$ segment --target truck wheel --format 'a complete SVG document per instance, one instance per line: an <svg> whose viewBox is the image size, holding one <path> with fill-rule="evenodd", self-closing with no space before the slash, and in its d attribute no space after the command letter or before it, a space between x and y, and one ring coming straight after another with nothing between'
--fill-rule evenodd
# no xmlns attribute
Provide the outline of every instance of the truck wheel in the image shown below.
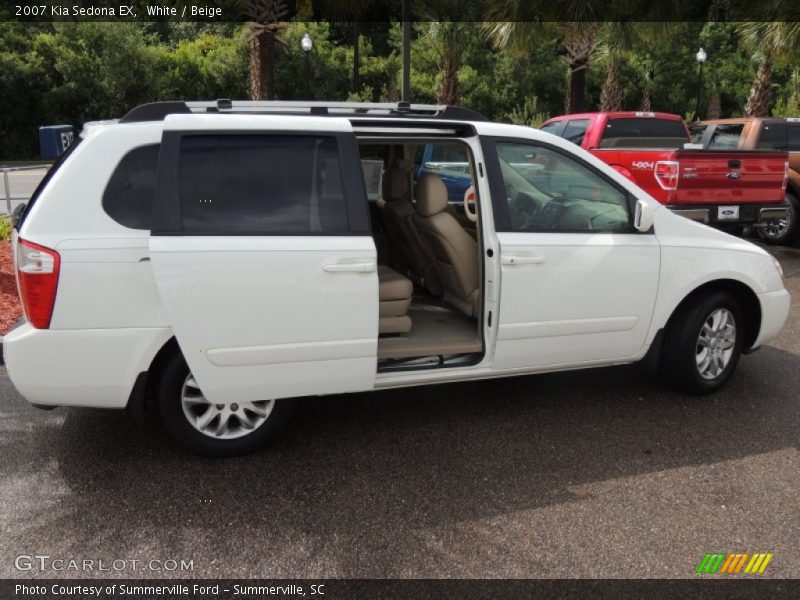
<svg viewBox="0 0 800 600"><path fill-rule="evenodd" d="M276 437L286 427L294 405L291 400L269 400L224 404L211 404L201 392L182 355L175 353L161 372L156 388L157 401L164 426L174 439L197 454L214 457L227 457L250 453L262 448Z"/></svg>
<svg viewBox="0 0 800 600"><path fill-rule="evenodd" d="M661 357L661 372L667 383L683 391L694 394L707 394L715 391L726 383L734 371L741 353L744 328L743 313L736 299L727 292L719 291L700 296L680 309L671 319L665 331Z"/></svg>
<svg viewBox="0 0 800 600"><path fill-rule="evenodd" d="M788 206L788 213L785 218L770 222L767 226L759 229L759 236L767 243L777 245L782 245L790 242L797 238L798 232L800 229L800 223L798 223L798 216L800 216L800 202L796 196L787 192L786 202Z"/></svg>

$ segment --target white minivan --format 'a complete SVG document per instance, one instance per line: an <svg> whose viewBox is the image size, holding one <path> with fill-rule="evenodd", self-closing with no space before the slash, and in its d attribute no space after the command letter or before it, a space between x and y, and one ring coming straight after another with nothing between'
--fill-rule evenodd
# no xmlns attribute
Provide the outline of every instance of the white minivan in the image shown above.
<svg viewBox="0 0 800 600"><path fill-rule="evenodd" d="M631 363L645 359L658 366L666 381L694 394L715 391L729 379L741 354L756 349L778 333L789 313L789 299L778 263L759 247L670 213L628 179L574 144L532 128L494 123L467 109L429 105L259 102L167 102L139 106L120 120L87 124L80 139L50 172L18 219L13 237L19 291L27 320L3 339L9 376L20 393L35 406L87 406L156 412L176 440L205 455L234 455L258 449L279 432L291 412L291 398ZM448 164L460 164L459 177L472 181L460 203L447 194ZM421 148L433 145L450 163L420 163Z"/></svg>

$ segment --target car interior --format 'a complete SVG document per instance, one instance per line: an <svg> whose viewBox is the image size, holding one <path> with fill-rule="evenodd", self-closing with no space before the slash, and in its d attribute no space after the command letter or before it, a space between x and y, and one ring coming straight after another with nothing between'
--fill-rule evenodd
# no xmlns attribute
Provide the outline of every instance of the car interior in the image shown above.
<svg viewBox="0 0 800 600"><path fill-rule="evenodd" d="M475 363L483 354L481 327L482 270L478 221L478 201L472 187L472 162L467 145L441 140L433 142L463 155L463 162L422 164L418 161L425 143L415 138L414 143L362 141L359 145L369 201L373 233L378 251L379 309L378 367L380 371L431 368ZM459 203L449 200L454 193L462 197L469 192L469 200ZM449 171L457 171L457 177L447 177ZM450 195L445 180L451 184Z"/></svg>

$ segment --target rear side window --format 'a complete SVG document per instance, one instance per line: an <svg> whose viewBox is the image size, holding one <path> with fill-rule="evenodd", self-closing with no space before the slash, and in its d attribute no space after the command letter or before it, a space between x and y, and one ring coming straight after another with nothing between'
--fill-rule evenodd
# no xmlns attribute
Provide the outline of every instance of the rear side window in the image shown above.
<svg viewBox="0 0 800 600"><path fill-rule="evenodd" d="M431 162L456 163L466 164L468 160L465 149L463 147L455 145L433 145L431 153Z"/></svg>
<svg viewBox="0 0 800 600"><path fill-rule="evenodd" d="M188 135L181 138L178 165L178 191L183 232L187 234L289 235L323 233L334 234L348 232L348 210L344 192L337 140L331 136L229 135Z"/></svg>
<svg viewBox="0 0 800 600"><path fill-rule="evenodd" d="M788 150L794 152L800 151L800 123L796 124L788 124Z"/></svg>
<svg viewBox="0 0 800 600"><path fill-rule="evenodd" d="M743 128L742 124L736 125L717 125L711 138L708 145L708 149L725 150L737 150L739 141Z"/></svg>
<svg viewBox="0 0 800 600"><path fill-rule="evenodd" d="M558 135L558 131L561 126L563 126L563 122L557 121L544 125L541 127L541 131L556 135Z"/></svg>
<svg viewBox="0 0 800 600"><path fill-rule="evenodd" d="M786 151L787 149L787 128L785 123L764 123L762 127L757 146L757 149Z"/></svg>
<svg viewBox="0 0 800 600"><path fill-rule="evenodd" d="M690 132L692 143L701 143L704 134L707 128L707 125L700 125L696 126L690 127Z"/></svg>
<svg viewBox="0 0 800 600"><path fill-rule="evenodd" d="M589 119L582 119L578 120L573 120L569 122L561 135L563 138L577 145L581 145L585 136L589 123Z"/></svg>
<svg viewBox="0 0 800 600"><path fill-rule="evenodd" d="M134 229L150 229L152 212L159 144L137 147L124 156L112 174L103 195L102 206L106 213L119 224Z"/></svg>
<svg viewBox="0 0 800 600"><path fill-rule="evenodd" d="M599 148L639 148L678 149L689 141L682 121L674 120L650 118L619 118L609 120L605 128Z"/></svg>

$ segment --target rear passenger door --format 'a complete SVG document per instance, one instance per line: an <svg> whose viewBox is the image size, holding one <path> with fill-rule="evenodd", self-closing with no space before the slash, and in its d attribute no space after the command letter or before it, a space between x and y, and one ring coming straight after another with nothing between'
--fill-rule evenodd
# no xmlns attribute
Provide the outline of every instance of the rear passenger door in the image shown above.
<svg viewBox="0 0 800 600"><path fill-rule="evenodd" d="M370 233L367 202L355 138L350 123L345 119L301 116L229 115L172 115L166 118L159 162L150 246L151 260L160 296L178 343L199 386L211 402L224 403L372 389L375 375L378 328L378 290L376 249Z"/></svg>

